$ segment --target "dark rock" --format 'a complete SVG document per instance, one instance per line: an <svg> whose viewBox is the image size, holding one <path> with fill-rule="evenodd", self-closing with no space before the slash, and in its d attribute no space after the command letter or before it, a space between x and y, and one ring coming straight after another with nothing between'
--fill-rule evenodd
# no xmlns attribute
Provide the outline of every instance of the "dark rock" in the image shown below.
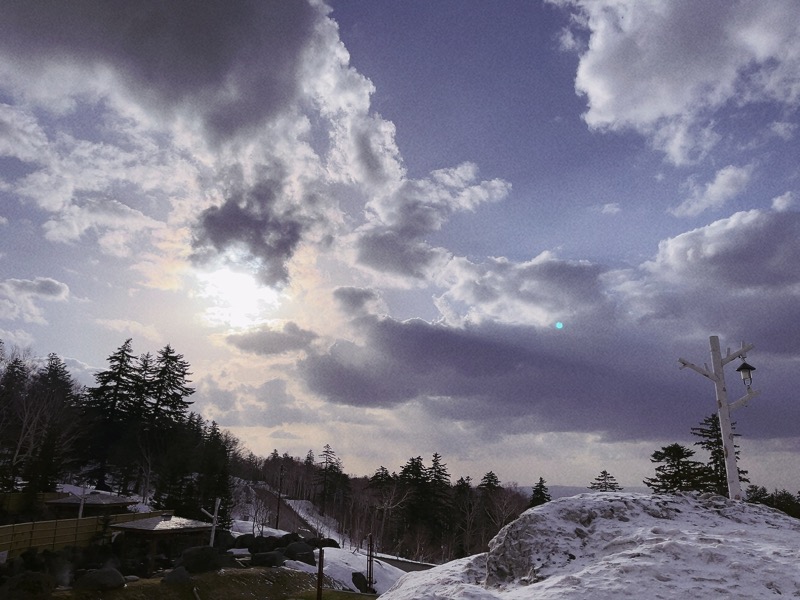
<svg viewBox="0 0 800 600"><path fill-rule="evenodd" d="M248 548L251 554L266 552L274 550L280 545L280 539L274 536L258 536L254 538L252 545L248 546Z"/></svg>
<svg viewBox="0 0 800 600"><path fill-rule="evenodd" d="M340 544L333 539L329 538L321 538L319 541L319 548L340 548Z"/></svg>
<svg viewBox="0 0 800 600"><path fill-rule="evenodd" d="M250 561L252 566L278 567L283 566L286 558L280 551L272 551L268 552L253 554Z"/></svg>
<svg viewBox="0 0 800 600"><path fill-rule="evenodd" d="M176 563L177 566L183 566L190 573L199 573L217 570L219 567L218 553L216 549L210 546L196 546L185 549Z"/></svg>
<svg viewBox="0 0 800 600"><path fill-rule="evenodd" d="M223 569L229 569L240 568L242 565L237 561L237 557L232 554L228 553L217 554L218 568Z"/></svg>
<svg viewBox="0 0 800 600"><path fill-rule="evenodd" d="M360 572L352 572L352 582L361 593L370 594L374 594L375 590L369 586L366 576Z"/></svg>
<svg viewBox="0 0 800 600"><path fill-rule="evenodd" d="M235 547L236 538L232 535L230 531L224 530L217 530L215 534L214 546L219 549L226 551L231 548Z"/></svg>
<svg viewBox="0 0 800 600"><path fill-rule="evenodd" d="M301 541L297 541L289 544L286 548L286 553L287 558L308 564L312 566L316 566L316 562L314 554L314 549L306 543Z"/></svg>
<svg viewBox="0 0 800 600"><path fill-rule="evenodd" d="M239 536L235 538L234 548L248 548L254 544L255 537L252 533L248 533Z"/></svg>
<svg viewBox="0 0 800 600"><path fill-rule="evenodd" d="M287 546L294 542L298 542L302 540L301 536L295 532L285 534L279 538L280 546Z"/></svg>
<svg viewBox="0 0 800 600"><path fill-rule="evenodd" d="M0 589L0 598L7 600L49 600L55 587L55 583L51 577L44 573L32 571L25 571L9 578Z"/></svg>
<svg viewBox="0 0 800 600"><path fill-rule="evenodd" d="M178 566L163 577L161 583L169 585L185 585L192 582L192 577L184 566Z"/></svg>
<svg viewBox="0 0 800 600"><path fill-rule="evenodd" d="M117 569L111 568L103 568L94 570L88 572L75 582L74 588L82 590L110 590L123 588L125 585L125 580L123 576Z"/></svg>

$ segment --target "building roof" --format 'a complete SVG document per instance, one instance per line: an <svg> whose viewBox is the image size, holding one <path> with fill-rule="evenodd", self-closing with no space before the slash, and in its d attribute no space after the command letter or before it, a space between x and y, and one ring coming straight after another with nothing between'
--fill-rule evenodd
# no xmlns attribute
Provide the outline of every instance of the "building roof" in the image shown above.
<svg viewBox="0 0 800 600"><path fill-rule="evenodd" d="M211 523L178 517L170 515L136 520L110 525L112 529L121 531L154 534L165 533L210 531L212 527Z"/></svg>

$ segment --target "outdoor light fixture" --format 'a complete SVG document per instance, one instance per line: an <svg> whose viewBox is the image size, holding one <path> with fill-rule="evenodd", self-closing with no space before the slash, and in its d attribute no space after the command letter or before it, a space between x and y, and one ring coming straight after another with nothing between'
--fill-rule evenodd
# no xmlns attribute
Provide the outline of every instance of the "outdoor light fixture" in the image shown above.
<svg viewBox="0 0 800 600"><path fill-rule="evenodd" d="M744 384L749 387L752 382L752 372L756 369L743 360L742 364L735 370L740 373L740 374Z"/></svg>
<svg viewBox="0 0 800 600"><path fill-rule="evenodd" d="M711 368L706 364L702 368L682 358L678 358L681 368L687 367L693 370L714 382L719 421L725 460L725 467L728 490L728 497L733 500L741 500L743 496L737 462L730 412L742 406L746 406L751 399L759 395L759 391L751 390L752 372L756 369L745 362L746 353L755 347L751 344L742 344L741 349L732 353L729 348L723 357L718 336L710 336L709 341L711 356ZM733 402L729 403L727 399L727 390L724 377L724 366L739 357L743 361L736 370L741 376L747 391L744 396Z"/></svg>

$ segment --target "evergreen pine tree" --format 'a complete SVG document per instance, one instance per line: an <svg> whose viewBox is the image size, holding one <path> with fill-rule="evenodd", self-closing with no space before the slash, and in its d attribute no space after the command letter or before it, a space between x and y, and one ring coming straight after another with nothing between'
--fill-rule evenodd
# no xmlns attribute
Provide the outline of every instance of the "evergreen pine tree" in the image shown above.
<svg viewBox="0 0 800 600"><path fill-rule="evenodd" d="M159 351L153 366L153 378L150 387L150 403L149 412L153 421L179 422L185 418L188 407L193 403L186 399L195 392L194 388L189 387L189 363L168 344Z"/></svg>
<svg viewBox="0 0 800 600"><path fill-rule="evenodd" d="M709 469L701 463L690 459L696 454L690 448L674 443L654 452L651 457L651 462L660 464L655 470L655 477L645 479L644 483L656 493L672 493L684 491L705 491L711 488Z"/></svg>
<svg viewBox="0 0 800 600"><path fill-rule="evenodd" d="M594 479L588 487L593 490L605 492L608 491L619 491L623 490L616 480L613 475L609 474L607 470L602 470L599 476Z"/></svg>
<svg viewBox="0 0 800 600"><path fill-rule="evenodd" d="M326 515L326 510L330 507L330 503L335 499L343 474L341 461L336 454L330 445L326 443L321 454L321 467L318 479L320 511L322 515Z"/></svg>
<svg viewBox="0 0 800 600"><path fill-rule="evenodd" d="M86 419L91 423L93 434L91 438L90 451L97 461L95 470L96 488L110 490L106 480L109 470L109 465L115 462L126 471L124 475L128 476L129 461L125 458L130 454L129 450L135 441L144 407L139 366L132 352L132 339L127 339L117 350L108 357L109 369L95 373L96 386L88 389L84 405Z"/></svg>
<svg viewBox="0 0 800 600"><path fill-rule="evenodd" d="M29 393L31 402L40 407L40 416L36 438L31 440L32 447L25 461L24 476L27 482L25 490L37 492L47 492L54 491L74 455L74 448L80 434L80 428L77 417L76 406L80 391L61 358L51 352L45 365L32 377Z"/></svg>
<svg viewBox="0 0 800 600"><path fill-rule="evenodd" d="M428 528L436 544L450 531L452 523L452 490L450 480L450 475L445 464L442 462L441 455L434 453L432 457L432 462L427 471L427 476L429 493L428 510Z"/></svg>
<svg viewBox="0 0 800 600"><path fill-rule="evenodd" d="M533 487L529 503L529 508L541 505L552 500L548 489L546 486L546 482L541 476Z"/></svg>
<svg viewBox="0 0 800 600"><path fill-rule="evenodd" d="M713 491L720 495L728 496L727 474L724 449L718 414L713 414L708 416L701 422L700 426L691 428L691 433L701 439L693 444L701 447L709 453L709 460L706 464L709 471L710 485ZM737 466L740 482L749 483L747 472ZM739 454L738 445L734 444L735 453L738 460ZM735 430L735 422L731 422L731 430ZM735 432L733 437L739 437Z"/></svg>

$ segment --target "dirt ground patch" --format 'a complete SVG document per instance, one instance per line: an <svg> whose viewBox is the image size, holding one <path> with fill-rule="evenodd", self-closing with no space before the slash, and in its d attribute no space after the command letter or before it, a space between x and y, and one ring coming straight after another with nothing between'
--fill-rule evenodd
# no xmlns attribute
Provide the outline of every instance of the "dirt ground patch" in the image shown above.
<svg viewBox="0 0 800 600"><path fill-rule="evenodd" d="M191 584L182 585L169 585L161 583L161 578L144 579L128 584L125 588L111 591L89 591L57 590L52 597L59 600L154 600L248 600L312 600L316 598L316 575L304 572L283 568L248 568L250 569L221 570L216 572L193 575ZM323 596L326 600L356 597L368 598L371 596L326 590ZM339 587L332 581L326 581L326 586Z"/></svg>

